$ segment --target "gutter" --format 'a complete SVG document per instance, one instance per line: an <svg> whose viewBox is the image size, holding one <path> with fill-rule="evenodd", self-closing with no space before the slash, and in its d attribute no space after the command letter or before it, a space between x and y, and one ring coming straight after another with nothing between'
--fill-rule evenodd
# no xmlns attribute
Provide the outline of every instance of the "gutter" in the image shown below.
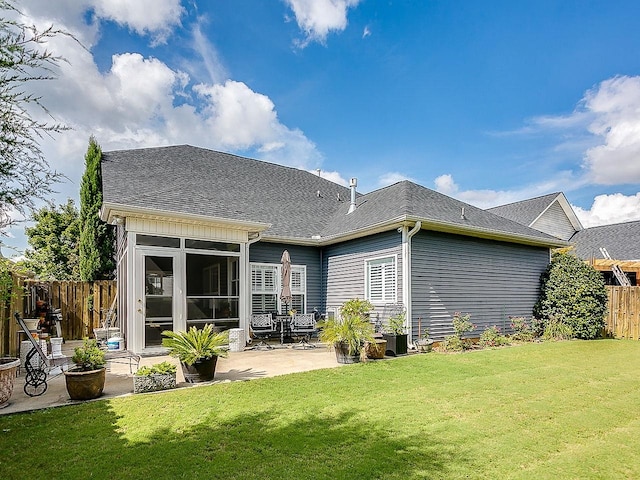
<svg viewBox="0 0 640 480"><path fill-rule="evenodd" d="M409 343L413 349L412 326L412 297L411 290L412 286L411 277L412 268L411 263L411 241L413 236L421 230L422 223L419 219L414 225L412 229L408 231L408 226L403 226L401 230L402 234L402 247L403 269L402 286L403 284L403 303L405 307L405 329L408 333Z"/></svg>

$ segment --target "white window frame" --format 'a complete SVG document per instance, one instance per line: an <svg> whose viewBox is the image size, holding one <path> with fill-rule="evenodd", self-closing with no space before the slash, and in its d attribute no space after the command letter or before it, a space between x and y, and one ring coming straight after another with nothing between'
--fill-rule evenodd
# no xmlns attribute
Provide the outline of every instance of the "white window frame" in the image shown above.
<svg viewBox="0 0 640 480"><path fill-rule="evenodd" d="M281 264L275 264L254 262L250 262L251 290L250 294L252 299L254 295L271 295L275 294L276 298L276 304L279 312L282 308L282 303L280 299L280 294L282 290L282 268ZM297 295L302 296L303 311L307 311L307 265L291 265L291 275L290 284L291 292L293 296ZM253 275L256 268L264 271L270 270L275 272L274 290L261 289L259 290L254 289ZM294 276L299 276L299 281L294 281Z"/></svg>
<svg viewBox="0 0 640 480"><path fill-rule="evenodd" d="M386 255L365 259L364 263L365 277L365 298L373 304L397 303L398 283L398 265L397 254ZM381 291L380 297L372 298L371 284L372 278L372 272L371 268L373 264L378 265L382 265ZM388 285L387 282L388 279L386 270L390 268L393 265L393 271L389 273L393 276L393 285Z"/></svg>

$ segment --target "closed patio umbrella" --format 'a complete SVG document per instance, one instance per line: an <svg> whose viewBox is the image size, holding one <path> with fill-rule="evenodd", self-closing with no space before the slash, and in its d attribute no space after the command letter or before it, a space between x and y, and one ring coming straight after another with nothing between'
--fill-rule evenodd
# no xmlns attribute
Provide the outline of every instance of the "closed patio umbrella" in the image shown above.
<svg viewBox="0 0 640 480"><path fill-rule="evenodd" d="M288 250L284 250L281 260L282 270L282 288L280 296L281 301L285 302L285 307L287 310L292 300L292 295L290 286L291 272L291 263L290 256Z"/></svg>

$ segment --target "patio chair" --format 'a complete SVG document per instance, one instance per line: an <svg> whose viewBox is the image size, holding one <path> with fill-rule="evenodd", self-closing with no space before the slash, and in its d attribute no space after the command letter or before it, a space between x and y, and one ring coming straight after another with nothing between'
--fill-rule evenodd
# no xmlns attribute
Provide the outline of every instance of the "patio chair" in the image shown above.
<svg viewBox="0 0 640 480"><path fill-rule="evenodd" d="M307 314L297 314L293 315L291 323L291 335L294 337L299 339L299 343L293 347L295 348L315 348L316 345L309 343L311 336L317 332L316 321L316 315L312 312Z"/></svg>
<svg viewBox="0 0 640 480"><path fill-rule="evenodd" d="M253 314L250 319L250 326L253 337L260 339L260 342L253 348L257 349L264 348L269 349L273 349L274 347L265 341L272 337L276 332L275 324L271 314Z"/></svg>

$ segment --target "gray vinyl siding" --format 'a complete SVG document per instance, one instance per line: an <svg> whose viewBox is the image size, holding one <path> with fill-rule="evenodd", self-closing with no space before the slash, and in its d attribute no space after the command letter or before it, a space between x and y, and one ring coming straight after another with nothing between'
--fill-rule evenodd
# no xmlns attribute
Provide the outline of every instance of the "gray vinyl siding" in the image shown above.
<svg viewBox="0 0 640 480"><path fill-rule="evenodd" d="M542 215L540 218L531 225L535 229L564 240L568 240L573 236L576 231L567 216L565 212L559 203L556 200Z"/></svg>
<svg viewBox="0 0 640 480"><path fill-rule="evenodd" d="M355 298L365 299L365 261L371 259L392 255L396 255L396 268L397 302L402 302L402 263L401 234L395 230L387 232L326 247L323 253L323 267L325 274L325 282L326 301L325 308L339 308L345 301ZM375 310L382 310L382 305L377 305Z"/></svg>
<svg viewBox="0 0 640 480"><path fill-rule="evenodd" d="M307 309L311 313L316 306L320 312L322 308L322 295L320 248L275 243L259 242L249 246L249 254L250 262L276 264L280 264L283 251L288 250L293 265L306 265L306 279Z"/></svg>
<svg viewBox="0 0 640 480"><path fill-rule="evenodd" d="M549 263L549 249L473 238L443 233L422 231L412 238L412 310L413 338L418 337L418 318L423 329L428 328L431 337L438 340L453 333L452 319L455 312L470 313L472 323L477 327L472 336L478 336L487 326L496 325L504 331L509 331L509 316L531 316L533 307L539 296L540 276Z"/></svg>

